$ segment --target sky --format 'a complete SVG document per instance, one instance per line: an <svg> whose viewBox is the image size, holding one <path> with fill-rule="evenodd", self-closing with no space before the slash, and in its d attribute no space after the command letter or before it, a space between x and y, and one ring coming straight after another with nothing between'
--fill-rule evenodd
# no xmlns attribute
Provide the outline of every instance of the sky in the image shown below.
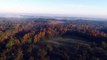
<svg viewBox="0 0 107 60"><path fill-rule="evenodd" d="M107 17L107 0L0 0L0 13L26 13L41 14L56 14L63 15L67 15L71 16L69 15L86 16L92 16L103 17Z"/></svg>

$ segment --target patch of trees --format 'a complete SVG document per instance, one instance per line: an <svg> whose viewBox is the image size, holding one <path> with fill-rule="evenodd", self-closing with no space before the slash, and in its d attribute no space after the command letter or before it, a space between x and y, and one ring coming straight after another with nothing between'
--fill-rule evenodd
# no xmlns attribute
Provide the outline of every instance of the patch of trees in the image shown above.
<svg viewBox="0 0 107 60"><path fill-rule="evenodd" d="M107 34L96 29L92 29L88 23L88 21L87 24L82 23L78 22L80 23L70 21L70 22L63 23L59 24L51 24L47 21L49 20L45 20L41 22L41 20L39 21L31 21L31 22L27 20L28 21L17 21L19 22L12 21L6 22L8 21L2 22L4 21L0 21L1 25L0 26L0 60L107 60ZM54 38L59 38L59 37L64 39L67 40L64 38L68 38L79 39L80 41L84 41L87 43L79 44L77 43L73 44L73 43L68 46L62 46L54 45L48 42L48 40L50 40ZM55 22L53 21L52 21L53 23ZM98 28L99 27L95 26L96 27ZM58 23L60 22L59 20Z"/></svg>

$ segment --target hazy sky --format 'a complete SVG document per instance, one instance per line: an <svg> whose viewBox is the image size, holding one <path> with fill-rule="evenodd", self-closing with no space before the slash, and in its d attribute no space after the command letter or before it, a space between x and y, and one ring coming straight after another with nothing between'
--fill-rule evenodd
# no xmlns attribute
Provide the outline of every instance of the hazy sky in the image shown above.
<svg viewBox="0 0 107 60"><path fill-rule="evenodd" d="M96 16L107 17L107 0L0 0L0 12L3 13L33 13L48 14L55 14L70 15L76 15L91 16Z"/></svg>

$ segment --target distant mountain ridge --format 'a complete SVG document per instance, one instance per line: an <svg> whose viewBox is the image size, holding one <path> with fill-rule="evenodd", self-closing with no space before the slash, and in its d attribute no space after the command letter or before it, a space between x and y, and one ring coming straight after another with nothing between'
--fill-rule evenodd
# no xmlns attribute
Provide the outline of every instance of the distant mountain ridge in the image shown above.
<svg viewBox="0 0 107 60"><path fill-rule="evenodd" d="M51 18L61 20L72 20L70 19L75 20L94 20L103 21L107 21L107 19L106 18L92 17L86 17L72 16L63 16L49 15L41 15L37 14L39 15L33 14L0 14L0 18L47 18L47 19Z"/></svg>

